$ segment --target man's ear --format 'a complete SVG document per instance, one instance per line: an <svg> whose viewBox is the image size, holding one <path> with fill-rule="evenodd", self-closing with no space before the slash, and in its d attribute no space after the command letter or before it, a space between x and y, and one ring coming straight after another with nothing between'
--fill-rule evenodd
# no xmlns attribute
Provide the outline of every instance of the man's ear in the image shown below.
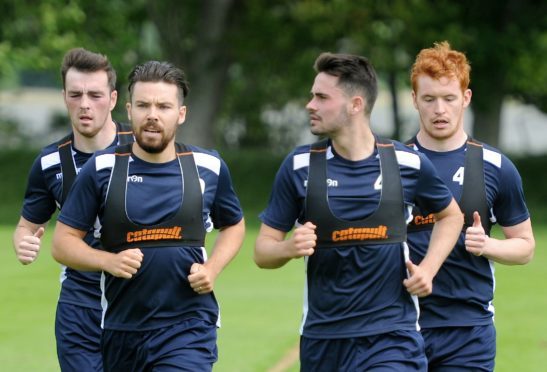
<svg viewBox="0 0 547 372"><path fill-rule="evenodd" d="M411 93L412 95L412 101L415 108L418 109L417 100L417 96L415 91L413 89Z"/></svg>
<svg viewBox="0 0 547 372"><path fill-rule="evenodd" d="M110 111L111 111L115 108L117 101L118 96L118 92L115 90L113 90L110 95Z"/></svg>
<svg viewBox="0 0 547 372"><path fill-rule="evenodd" d="M179 115L178 124L181 125L185 122L186 117L186 113L187 109L185 105L183 105L179 107Z"/></svg>
<svg viewBox="0 0 547 372"><path fill-rule="evenodd" d="M353 96L351 99L351 106L350 111L353 115L365 110L366 103L363 97L361 96Z"/></svg>
<svg viewBox="0 0 547 372"><path fill-rule="evenodd" d="M471 89L466 89L463 93L463 107L467 107L470 105L471 101L472 93Z"/></svg>
<svg viewBox="0 0 547 372"><path fill-rule="evenodd" d="M129 102L127 102L125 106L126 106L128 120L131 121L131 103Z"/></svg>

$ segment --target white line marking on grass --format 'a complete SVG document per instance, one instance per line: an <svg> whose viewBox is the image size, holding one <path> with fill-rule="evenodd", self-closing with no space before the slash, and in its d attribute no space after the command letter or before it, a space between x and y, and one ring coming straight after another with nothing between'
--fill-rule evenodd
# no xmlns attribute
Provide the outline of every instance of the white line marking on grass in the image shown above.
<svg viewBox="0 0 547 372"><path fill-rule="evenodd" d="M299 345L297 344L286 352L284 356L271 368L266 372L283 372L294 365L294 364L298 362L299 358Z"/></svg>

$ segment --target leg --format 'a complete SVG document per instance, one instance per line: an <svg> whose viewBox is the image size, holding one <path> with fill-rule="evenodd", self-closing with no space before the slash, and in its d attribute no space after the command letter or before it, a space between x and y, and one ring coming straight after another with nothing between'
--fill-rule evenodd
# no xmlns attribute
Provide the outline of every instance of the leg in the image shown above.
<svg viewBox="0 0 547 372"><path fill-rule="evenodd" d="M58 303L57 307L55 323L55 330L57 349L57 353L61 371L65 372L102 371L103 369L100 348L101 326L101 311L97 310L64 303Z"/></svg>
<svg viewBox="0 0 547 372"><path fill-rule="evenodd" d="M357 370L362 370L378 372L423 372L427 371L427 360L425 354L423 338L418 331L395 331L390 333L360 338L361 348L360 358Z"/></svg>
<svg viewBox="0 0 547 372"><path fill-rule="evenodd" d="M496 353L496 334L494 324L485 326L440 328L434 328L422 330L426 344L426 350L429 361L429 371L434 372L455 372L472 370L477 371L490 372L494 370L494 366Z"/></svg>
<svg viewBox="0 0 547 372"><path fill-rule="evenodd" d="M149 333L149 337L145 341L147 346L149 366L153 372L198 371L208 372L212 371L213 365L218 359L216 342L217 338L216 325L207 323L196 319L190 319Z"/></svg>

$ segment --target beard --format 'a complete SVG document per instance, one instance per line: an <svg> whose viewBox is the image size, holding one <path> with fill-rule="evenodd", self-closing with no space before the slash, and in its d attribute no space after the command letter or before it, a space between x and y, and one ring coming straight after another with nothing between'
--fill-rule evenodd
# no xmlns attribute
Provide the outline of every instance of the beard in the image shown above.
<svg viewBox="0 0 547 372"><path fill-rule="evenodd" d="M341 108L336 117L325 122L321 116L318 123L319 124L311 125L310 131L313 135L320 136L328 135L348 125L350 121L350 116L345 108Z"/></svg>
<svg viewBox="0 0 547 372"><path fill-rule="evenodd" d="M163 136L160 141L155 141L145 140L142 134L142 130L135 134L135 139L140 148L146 152L153 154L157 154L163 152L171 142L175 136L174 132L170 134L165 135L165 131Z"/></svg>

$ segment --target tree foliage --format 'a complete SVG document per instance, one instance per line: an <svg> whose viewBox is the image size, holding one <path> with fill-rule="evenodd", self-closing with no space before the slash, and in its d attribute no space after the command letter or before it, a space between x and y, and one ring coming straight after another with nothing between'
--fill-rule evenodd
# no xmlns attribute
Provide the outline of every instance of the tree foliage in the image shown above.
<svg viewBox="0 0 547 372"><path fill-rule="evenodd" d="M411 64L417 52L437 41L448 40L454 48L465 51L471 62L475 137L497 145L501 105L506 97L513 97L547 110L547 2L538 0L273 0L190 0L182 2L174 0L138 0L131 2L120 0L56 0L26 1L5 0L0 6L0 77L15 76L17 71L28 69L57 71L62 55L69 47L82 46L107 54L117 68L122 85L132 65L147 59L167 59L182 67L187 72L191 87L188 99L188 122L181 132L182 140L209 146L223 145L234 132L241 147L271 142L263 113L267 110L281 110L288 102L304 106L314 77L313 62L319 53L325 51L361 54L369 58L390 91L396 120L398 116L397 92L408 84ZM394 135L399 137L399 120Z"/></svg>
<svg viewBox="0 0 547 372"><path fill-rule="evenodd" d="M131 3L122 0L94 1L77 0L65 1L57 0L27 1L5 0L0 6L0 78L4 79L16 76L18 72L29 70L54 72L60 86L60 77L59 70L63 55L69 49L75 47L84 47L107 55L117 70L120 82L124 82L128 71L143 55L147 55L146 45L140 39L146 20L145 8L138 5L143 1L137 0Z"/></svg>

